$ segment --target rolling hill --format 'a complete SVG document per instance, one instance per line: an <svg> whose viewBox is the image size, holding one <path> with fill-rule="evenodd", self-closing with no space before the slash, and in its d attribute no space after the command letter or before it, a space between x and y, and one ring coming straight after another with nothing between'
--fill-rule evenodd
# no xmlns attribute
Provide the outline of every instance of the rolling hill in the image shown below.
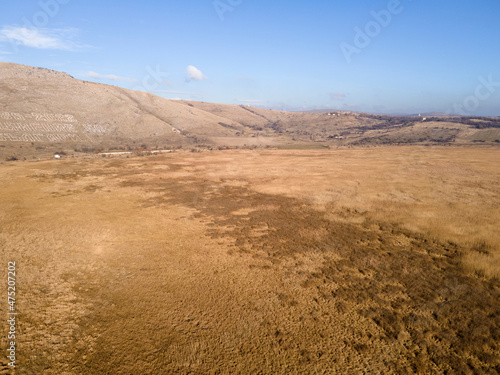
<svg viewBox="0 0 500 375"><path fill-rule="evenodd" d="M75 79L68 74L51 70L9 63L0 63L0 159L34 158L60 152L76 155L83 153L95 153L112 150L124 151L179 148L264 147L300 148L366 146L386 144L480 144L499 145L500 118L429 117L425 119L415 116L386 116L340 111L314 113L277 111L246 106L187 101L169 100L147 93Z"/></svg>

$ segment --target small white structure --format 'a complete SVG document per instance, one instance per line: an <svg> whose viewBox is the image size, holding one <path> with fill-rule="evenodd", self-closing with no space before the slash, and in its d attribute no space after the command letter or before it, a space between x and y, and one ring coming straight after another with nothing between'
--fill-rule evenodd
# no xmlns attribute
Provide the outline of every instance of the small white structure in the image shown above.
<svg viewBox="0 0 500 375"><path fill-rule="evenodd" d="M61 157L61 155L57 154L55 154L54 157L56 159L60 159Z"/></svg>

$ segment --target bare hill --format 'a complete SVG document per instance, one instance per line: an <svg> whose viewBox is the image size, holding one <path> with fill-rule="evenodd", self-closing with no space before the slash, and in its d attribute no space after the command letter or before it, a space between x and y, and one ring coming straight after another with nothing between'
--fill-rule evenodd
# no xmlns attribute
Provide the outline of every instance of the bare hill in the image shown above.
<svg viewBox="0 0 500 375"><path fill-rule="evenodd" d="M229 136L235 134L239 125L232 121L207 112L183 105L176 101L167 100L154 95L101 84L77 80L66 74L49 70L7 63L0 63L0 141L3 146L30 144L37 145L39 149L59 147L81 149L99 148L104 149L130 147L144 142L148 147L155 145L168 147L198 143L206 136ZM220 126L221 121L226 123L232 127Z"/></svg>
<svg viewBox="0 0 500 375"><path fill-rule="evenodd" d="M342 147L354 145L405 144L440 144L447 143L496 145L500 143L498 132L500 118L486 118L395 116L383 116L341 111L315 113L275 111L244 106L185 101L172 101L150 94L97 83L78 80L65 73L39 68L9 63L0 63L0 159L29 158L46 155L59 151L74 153L114 150L145 150L184 147L225 147L264 146L301 148L328 147Z"/></svg>

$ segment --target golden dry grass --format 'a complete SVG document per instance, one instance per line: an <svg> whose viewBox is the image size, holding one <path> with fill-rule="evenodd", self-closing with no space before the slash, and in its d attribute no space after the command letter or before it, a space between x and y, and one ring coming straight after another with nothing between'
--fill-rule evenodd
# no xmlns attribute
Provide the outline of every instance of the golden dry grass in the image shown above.
<svg viewBox="0 0 500 375"><path fill-rule="evenodd" d="M247 153L247 157L231 159L231 153L210 168L197 170L197 175L204 178L234 180L244 179L255 190L263 193L280 194L309 201L316 208L323 211L333 219L354 223L362 223L370 220L395 224L414 232L440 240L456 243L468 251L464 254L467 265L489 277L500 277L500 236L497 231L500 226L500 150L494 149L425 147L383 147L379 148L320 152L273 152Z"/></svg>
<svg viewBox="0 0 500 375"><path fill-rule="evenodd" d="M4 261L14 260L18 263L19 365L15 374L199 374L468 373L496 373L500 372L499 256L499 149L390 147L386 148L327 151L230 151L194 154L182 153L146 158L54 161L0 165L0 247ZM6 325L1 332L4 345Z"/></svg>

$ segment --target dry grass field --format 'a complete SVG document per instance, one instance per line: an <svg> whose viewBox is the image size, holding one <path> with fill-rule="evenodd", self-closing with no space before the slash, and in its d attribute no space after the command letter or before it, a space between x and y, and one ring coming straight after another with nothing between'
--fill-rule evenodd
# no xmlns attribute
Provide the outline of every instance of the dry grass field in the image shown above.
<svg viewBox="0 0 500 375"><path fill-rule="evenodd" d="M500 148L407 147L383 147L370 149L221 151L127 158L73 159L0 164L0 249L5 281L8 261L17 261L17 369L9 371L6 358L0 358L0 374L462 374L498 374L500 370ZM8 325L2 324L0 334L4 348ZM6 301L5 282L0 297Z"/></svg>

